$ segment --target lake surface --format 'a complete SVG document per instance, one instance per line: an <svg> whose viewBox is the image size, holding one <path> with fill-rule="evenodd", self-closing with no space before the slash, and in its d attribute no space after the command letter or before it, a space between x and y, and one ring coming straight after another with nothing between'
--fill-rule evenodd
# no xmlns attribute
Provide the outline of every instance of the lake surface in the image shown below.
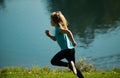
<svg viewBox="0 0 120 78"><path fill-rule="evenodd" d="M50 24L50 12L58 10L62 11L66 18L69 24L69 28L73 33L76 41L78 45L77 44L76 51L76 60L78 60L81 58L87 58L91 60L95 66L96 68L107 69L111 69L115 67L120 67L120 9L119 11L120 5L119 6L120 2L119 0L114 1L114 0L82 0L75 0L77 1L69 0L0 0L0 68L8 66L23 66L30 67L34 65L37 65L41 67L44 66L48 66L52 68L53 68L49 61L60 49L56 42L52 41L48 38L46 36L44 32L46 29L50 29L53 35L54 33L54 29Z"/></svg>

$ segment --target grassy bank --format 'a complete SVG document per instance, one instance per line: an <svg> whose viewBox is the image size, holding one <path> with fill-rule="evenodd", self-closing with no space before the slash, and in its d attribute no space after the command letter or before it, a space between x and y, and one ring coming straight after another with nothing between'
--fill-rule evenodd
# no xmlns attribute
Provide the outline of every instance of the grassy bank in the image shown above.
<svg viewBox="0 0 120 78"><path fill-rule="evenodd" d="M78 77L74 75L70 70L66 69L59 69L53 70L47 67L40 68L35 66L29 69L23 68L25 67L8 67L0 69L0 78L76 78ZM86 78L120 78L120 69L116 68L116 69L109 71L104 71L106 70L102 71L98 71L97 69L97 71L87 72L83 72L83 74L85 77Z"/></svg>

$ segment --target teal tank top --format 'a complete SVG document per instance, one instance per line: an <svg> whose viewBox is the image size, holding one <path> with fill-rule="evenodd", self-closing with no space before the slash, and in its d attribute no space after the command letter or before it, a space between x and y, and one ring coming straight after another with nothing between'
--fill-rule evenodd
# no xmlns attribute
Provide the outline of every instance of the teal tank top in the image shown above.
<svg viewBox="0 0 120 78"><path fill-rule="evenodd" d="M67 34L60 33L60 28L61 30L60 26L56 26L55 29L55 34L56 40L62 50L67 49L71 49L75 47L73 46L72 43L68 37Z"/></svg>

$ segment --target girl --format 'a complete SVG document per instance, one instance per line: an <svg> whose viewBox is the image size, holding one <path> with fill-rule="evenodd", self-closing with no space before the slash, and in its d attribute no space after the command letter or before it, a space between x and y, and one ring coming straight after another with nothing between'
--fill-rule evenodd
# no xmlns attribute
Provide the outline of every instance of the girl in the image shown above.
<svg viewBox="0 0 120 78"><path fill-rule="evenodd" d="M72 33L67 27L67 22L65 18L61 12L59 11L55 11L57 12L52 12L51 15L51 24L54 28L55 26L55 36L51 35L50 31L48 30L45 31L46 35L51 39L54 41L57 41L61 49L61 51L59 52L52 58L51 63L52 65L61 66L67 67L72 70L74 74L78 76L78 78L84 78L80 71L77 69L76 70L75 63L75 51L74 47L77 45L73 37ZM61 60L65 58L68 62L65 62Z"/></svg>

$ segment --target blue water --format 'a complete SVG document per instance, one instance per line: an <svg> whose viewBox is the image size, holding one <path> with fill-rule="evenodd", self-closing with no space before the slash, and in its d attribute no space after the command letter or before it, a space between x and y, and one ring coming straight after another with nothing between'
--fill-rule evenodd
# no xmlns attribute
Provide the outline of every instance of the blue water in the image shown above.
<svg viewBox="0 0 120 78"><path fill-rule="evenodd" d="M12 66L21 66L32 67L30 66L37 65L41 67L44 66L54 67L50 64L50 60L54 55L54 54L58 52L60 49L56 42L51 41L49 38L47 38L44 32L46 29L50 29L53 35L54 33L54 29L50 24L50 10L51 8L49 0L1 0L0 5L0 69L1 67ZM86 34L85 39L82 37L78 37L81 33L75 28L77 27L70 28L73 32L76 42L77 40L78 45L76 48L76 60L78 60L81 58L87 58L91 59L94 65L98 68L106 69L110 69L116 67L120 67L120 47L119 49L120 43L120 21L119 19L113 22L115 22L115 27L112 27L106 30L107 29L102 29L102 32L99 28L94 30L94 37L93 39L93 35L91 39L87 37L91 36L90 34ZM91 29L87 26L86 29L85 33L91 33ZM70 20L68 16L68 18L69 22Z"/></svg>

